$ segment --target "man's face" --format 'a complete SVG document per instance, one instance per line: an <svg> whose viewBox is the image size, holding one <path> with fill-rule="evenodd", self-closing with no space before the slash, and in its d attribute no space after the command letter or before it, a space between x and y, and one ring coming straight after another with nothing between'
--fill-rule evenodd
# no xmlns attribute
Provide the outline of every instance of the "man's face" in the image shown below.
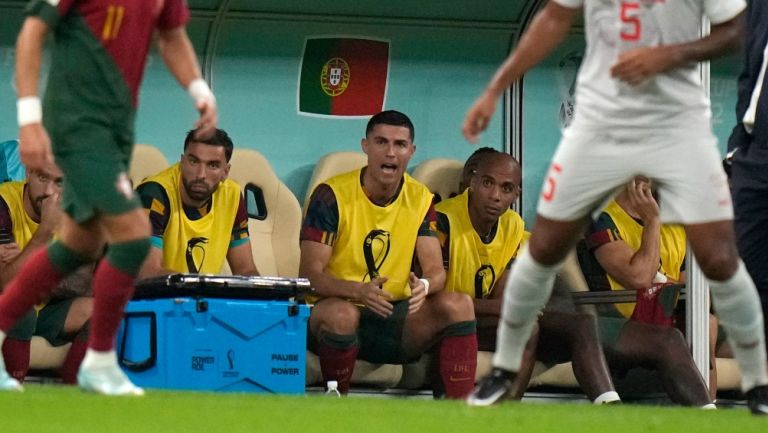
<svg viewBox="0 0 768 433"><path fill-rule="evenodd" d="M382 124L378 124L373 129L361 142L362 148L368 157L367 175L385 185L400 181L415 150L415 146L412 141L409 129L405 127Z"/></svg>
<svg viewBox="0 0 768 433"><path fill-rule="evenodd" d="M475 173L471 180L470 207L474 208L475 214L488 220L497 219L504 213L519 196L521 189L521 173L519 165L509 158L503 157L489 157L484 164L479 164Z"/></svg>
<svg viewBox="0 0 768 433"><path fill-rule="evenodd" d="M43 201L55 194L60 194L62 190L62 182L63 178L61 173L51 173L44 171L33 171L28 173L27 178L27 185L26 192L35 215L31 215L37 219L40 219Z"/></svg>
<svg viewBox="0 0 768 433"><path fill-rule="evenodd" d="M183 190L182 199L185 195L194 203L184 203L188 205L200 205L208 201L223 180L227 178L230 167L226 160L225 148L221 146L210 145L202 143L191 142L181 157L180 165L181 169L181 178Z"/></svg>

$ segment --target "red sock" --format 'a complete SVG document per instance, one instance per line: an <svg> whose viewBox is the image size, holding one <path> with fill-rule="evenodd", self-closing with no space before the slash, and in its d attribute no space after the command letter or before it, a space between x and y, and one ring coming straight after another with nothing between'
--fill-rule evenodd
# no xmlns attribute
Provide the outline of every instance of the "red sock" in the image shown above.
<svg viewBox="0 0 768 433"><path fill-rule="evenodd" d="M78 336L73 342L59 371L59 374L65 384L77 384L77 375L81 362L85 355L88 346L88 342L86 338L81 338Z"/></svg>
<svg viewBox="0 0 768 433"><path fill-rule="evenodd" d="M12 280L6 285L0 298L0 330L8 332L21 317L35 305L43 301L54 287L56 287L63 278L63 274L54 267L49 257L47 248L41 248L30 256Z"/></svg>
<svg viewBox="0 0 768 433"><path fill-rule="evenodd" d="M4 358L7 371L10 376L16 379L22 383L27 374L29 368L30 354L30 341L26 340L18 340L10 338L6 338L2 346L2 355Z"/></svg>
<svg viewBox="0 0 768 433"><path fill-rule="evenodd" d="M319 359L323 378L326 382L333 380L338 381L338 389L341 394L347 394L349 390L352 375L358 351L358 346L354 345L346 349L339 349L331 347L321 342L318 342L317 352Z"/></svg>
<svg viewBox="0 0 768 433"><path fill-rule="evenodd" d="M477 363L477 339L475 333L469 335L455 336L447 336L443 338L439 353L440 374L445 390L446 397L450 399L461 399L467 396L473 390Z"/></svg>
<svg viewBox="0 0 768 433"><path fill-rule="evenodd" d="M113 349L115 336L124 314L124 307L133 294L135 277L120 270L111 265L108 260L101 260L93 278L94 304L93 312L90 324L89 347L96 351L109 351Z"/></svg>

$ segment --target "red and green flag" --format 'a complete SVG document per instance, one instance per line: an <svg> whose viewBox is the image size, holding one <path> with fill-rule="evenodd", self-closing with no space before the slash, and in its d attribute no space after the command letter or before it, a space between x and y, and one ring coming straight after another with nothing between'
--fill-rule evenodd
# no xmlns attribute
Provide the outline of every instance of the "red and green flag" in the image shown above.
<svg viewBox="0 0 768 433"><path fill-rule="evenodd" d="M300 113L314 115L341 116L368 116L378 113L383 109L387 83L389 60L389 42L385 41L359 38L307 38L305 45L299 81L298 98L298 109Z"/></svg>

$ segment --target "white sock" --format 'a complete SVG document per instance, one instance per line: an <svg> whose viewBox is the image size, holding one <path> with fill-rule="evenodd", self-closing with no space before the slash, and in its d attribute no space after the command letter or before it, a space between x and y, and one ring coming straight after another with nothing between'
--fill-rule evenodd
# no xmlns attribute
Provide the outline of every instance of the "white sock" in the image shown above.
<svg viewBox="0 0 768 433"><path fill-rule="evenodd" d="M505 288L501 319L497 331L497 345L492 363L494 367L498 367L509 371L518 372L521 365L523 352L539 313L551 295L556 272L562 267L562 262L552 266L544 266L536 262L529 252L527 247L523 247L520 255L513 264Z"/></svg>
<svg viewBox="0 0 768 433"><path fill-rule="evenodd" d="M763 316L759 297L754 284L743 264L740 260L736 273L726 281L709 281L714 308L721 323L725 329L741 371L741 381L742 391L747 391L758 385L768 384L768 371L766 367L766 358L765 339L763 331Z"/></svg>
<svg viewBox="0 0 768 433"><path fill-rule="evenodd" d="M621 401L619 396L616 391L609 391L602 394L596 398L593 402L596 405L604 404L619 401Z"/></svg>
<svg viewBox="0 0 768 433"><path fill-rule="evenodd" d="M6 333L0 330L0 346L2 346L6 337Z"/></svg>
<svg viewBox="0 0 768 433"><path fill-rule="evenodd" d="M113 350L105 352L96 351L90 348L88 348L81 364L81 368L92 368L97 369L117 365L117 359L116 352Z"/></svg>
<svg viewBox="0 0 768 433"><path fill-rule="evenodd" d="M701 406L701 409L706 410L716 410L717 408L715 404L714 403L711 403Z"/></svg>

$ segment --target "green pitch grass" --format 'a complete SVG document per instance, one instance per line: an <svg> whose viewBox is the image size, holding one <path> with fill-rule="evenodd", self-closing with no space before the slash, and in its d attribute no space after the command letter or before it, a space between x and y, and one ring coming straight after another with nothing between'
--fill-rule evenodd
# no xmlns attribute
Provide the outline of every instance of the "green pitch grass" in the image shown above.
<svg viewBox="0 0 768 433"><path fill-rule="evenodd" d="M75 432L92 433L127 432L181 432L230 433L241 432L310 433L325 432L348 433L376 433L432 432L489 433L520 432L585 433L676 432L695 433L706 432L729 433L768 432L768 417L754 417L744 408L709 411L681 408L627 405L598 407L585 404L555 404L509 403L489 408L470 408L460 402L394 398L390 399L353 397L340 399L317 395L305 396L284 396L151 391L144 397L106 397L86 394L73 387L27 385L25 393L0 392L0 432Z"/></svg>

